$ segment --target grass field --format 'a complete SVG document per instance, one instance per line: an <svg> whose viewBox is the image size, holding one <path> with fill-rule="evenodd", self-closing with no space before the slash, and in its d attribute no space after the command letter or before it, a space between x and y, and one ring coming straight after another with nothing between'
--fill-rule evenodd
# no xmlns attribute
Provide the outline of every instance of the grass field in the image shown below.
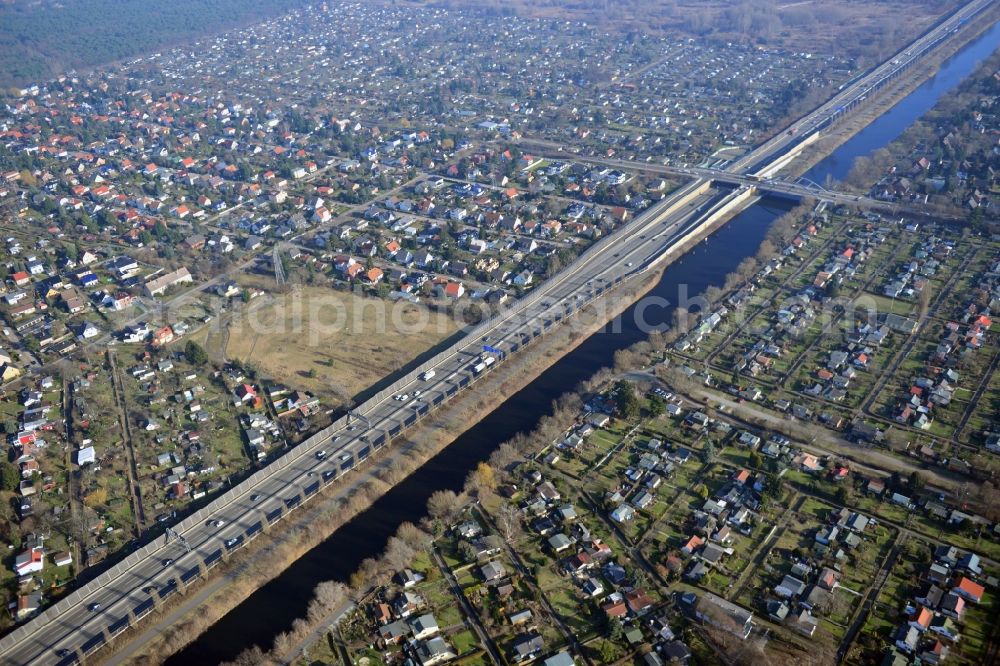
<svg viewBox="0 0 1000 666"><path fill-rule="evenodd" d="M230 325L226 357L253 362L267 376L292 386L306 389L325 399L336 402L345 401L455 332L458 326L449 316L409 303L383 301L321 287L304 286L292 293L258 297Z"/></svg>

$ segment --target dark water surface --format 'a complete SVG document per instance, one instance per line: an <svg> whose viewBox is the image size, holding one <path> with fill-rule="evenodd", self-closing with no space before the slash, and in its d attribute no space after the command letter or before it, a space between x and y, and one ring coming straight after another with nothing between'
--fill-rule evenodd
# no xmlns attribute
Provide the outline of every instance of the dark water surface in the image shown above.
<svg viewBox="0 0 1000 666"><path fill-rule="evenodd" d="M828 177L832 182L845 180L857 157L867 156L888 145L935 105L941 97L951 91L1000 46L1000 22L990 28L943 63L936 74L843 144L833 153L818 163L803 175L809 179L826 187Z"/></svg>
<svg viewBox="0 0 1000 666"><path fill-rule="evenodd" d="M590 337L526 386L355 518L218 621L189 646L166 662L172 666L216 663L234 658L241 650L255 644L267 649L277 634L290 628L294 619L304 616L315 585L325 580L347 580L363 559L380 554L389 538L403 521L418 522L425 514L426 501L433 492L443 489L459 490L472 469L502 443L519 432L532 430L542 416L551 413L551 402L603 367L612 365L615 352L647 337L636 321L637 305L631 307L613 324ZM648 294L675 303L697 295L710 285L720 286L723 280L745 257L754 254L773 220L788 210L791 204L780 200L765 200L745 211L667 269L658 285ZM669 322L674 307L638 307L647 325Z"/></svg>
<svg viewBox="0 0 1000 666"><path fill-rule="evenodd" d="M325 580L346 580L364 558L378 555L403 521L417 522L424 516L427 499L436 490L461 488L469 472L501 443L518 433L532 430L543 415L549 414L552 401L604 367L612 365L614 353L644 339L646 334L636 322L636 312L641 311L648 325L669 322L673 308L632 306L623 314L618 325L596 333L522 389L362 513L245 600L181 652L168 659L169 666L216 663L231 659L253 643L267 649L277 634L290 628L294 619L304 616L315 585ZM820 185L828 178L841 181L848 173L855 159L887 145L974 70L1000 44L1000 24L995 25L943 64L939 72L805 174ZM754 254L772 221L791 205L777 200L766 200L745 211L666 270L659 284L649 293L675 304L721 282L744 258Z"/></svg>

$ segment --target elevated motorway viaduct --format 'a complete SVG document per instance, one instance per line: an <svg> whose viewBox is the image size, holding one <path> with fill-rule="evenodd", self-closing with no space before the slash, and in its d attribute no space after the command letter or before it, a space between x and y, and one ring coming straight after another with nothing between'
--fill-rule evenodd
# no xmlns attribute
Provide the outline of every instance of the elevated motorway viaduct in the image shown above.
<svg viewBox="0 0 1000 666"><path fill-rule="evenodd" d="M837 94L778 134L729 164L723 170L664 166L650 163L578 156L561 144L547 140L525 139L522 144L529 147L534 146L561 158L603 164L618 168L684 176L695 176L723 183L750 186L754 184L761 191L768 191L787 196L813 196L836 203L853 203L864 206L924 213L916 207L900 205L848 194L829 191L819 187L777 180L773 177L796 158L805 147L819 139L823 130L855 111L864 103L958 32L966 24L994 4L995 0L972 0L943 18L938 23L887 60L842 87Z"/></svg>
<svg viewBox="0 0 1000 666"><path fill-rule="evenodd" d="M696 178L731 187L745 187L752 188L762 195L770 194L795 199L810 197L836 204L848 204L860 207L916 216L931 214L929 209L924 205L886 201L824 188L814 183L784 180L779 177L760 178L754 175L741 175L718 169L699 167L683 167L621 159L571 155L563 146L553 142L536 140L524 140L521 144L540 155L557 159L567 159L627 171L679 178Z"/></svg>
<svg viewBox="0 0 1000 666"><path fill-rule="evenodd" d="M171 528L169 536L159 537L0 640L0 661L5 664L73 664L82 662L196 580L206 576L220 562L318 495L323 487L365 466L366 461L459 393L472 388L495 367L529 347L545 333L574 317L581 309L630 276L643 271L683 244L696 238L734 195L714 189L709 181L695 179L613 234L599 241L563 271L508 308L467 332L462 339L328 427ZM394 398L403 393L411 397L404 401Z"/></svg>
<svg viewBox="0 0 1000 666"><path fill-rule="evenodd" d="M804 143L815 139L815 135L843 116L850 114L860 105L959 31L961 27L991 6L995 0L972 0L945 17L934 26L894 55L861 77L846 85L833 97L793 124L789 128L730 164L725 169L731 173L751 174L761 177L769 177L783 166L782 161L791 153L795 153Z"/></svg>

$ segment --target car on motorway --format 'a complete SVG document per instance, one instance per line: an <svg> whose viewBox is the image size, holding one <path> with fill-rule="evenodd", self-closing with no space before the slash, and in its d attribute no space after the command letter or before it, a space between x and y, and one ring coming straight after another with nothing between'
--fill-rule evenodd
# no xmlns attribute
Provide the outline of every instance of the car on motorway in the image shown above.
<svg viewBox="0 0 1000 666"><path fill-rule="evenodd" d="M217 527L223 527L226 523L226 521L222 519L217 519L209 521L209 525L212 526L219 528Z"/></svg>
<svg viewBox="0 0 1000 666"><path fill-rule="evenodd" d="M260 494L256 493L255 493L250 496L250 501L255 502L259 500L261 496Z"/></svg>
<svg viewBox="0 0 1000 666"><path fill-rule="evenodd" d="M88 610L92 612L96 612L100 611L102 607L100 603L96 602L92 603L88 606Z"/></svg>
<svg viewBox="0 0 1000 666"><path fill-rule="evenodd" d="M327 452L324 450L320 450L315 453L315 457L319 460L323 460L327 456Z"/></svg>
<svg viewBox="0 0 1000 666"><path fill-rule="evenodd" d="M162 560L162 566L166 567L172 565L174 560L171 558L166 558Z"/></svg>
<svg viewBox="0 0 1000 666"><path fill-rule="evenodd" d="M242 536L238 537L234 537L226 540L225 544L227 548L231 548L239 544L242 540Z"/></svg>
<svg viewBox="0 0 1000 666"><path fill-rule="evenodd" d="M422 393L420 390L416 390L413 394L413 398L418 398L421 394Z"/></svg>
<svg viewBox="0 0 1000 666"><path fill-rule="evenodd" d="M322 477L325 481L327 481L334 477L336 475L336 471L332 470L328 470L323 472Z"/></svg>

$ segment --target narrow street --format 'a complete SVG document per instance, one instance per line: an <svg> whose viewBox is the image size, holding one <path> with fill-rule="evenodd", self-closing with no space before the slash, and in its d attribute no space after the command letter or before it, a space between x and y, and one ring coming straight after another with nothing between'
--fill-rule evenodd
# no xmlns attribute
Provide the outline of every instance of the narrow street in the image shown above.
<svg viewBox="0 0 1000 666"><path fill-rule="evenodd" d="M751 313L745 315L739 325L734 328L713 351L708 354L705 360L709 365L713 364L716 356L724 350L728 349L733 342L758 315L768 311L771 302L764 302ZM813 252L802 260L801 265L779 284L774 293L780 293L822 254L826 252L847 226L845 221L835 232L832 238L824 242Z"/></svg>
<svg viewBox="0 0 1000 666"><path fill-rule="evenodd" d="M850 626L844 636L838 648L836 659L838 663L843 660L854 641L858 633L864 625L875 604L877 598L899 556L901 549L907 538L906 532L900 532L895 539L891 550L868 590Z"/></svg>
<svg viewBox="0 0 1000 666"><path fill-rule="evenodd" d="M466 623L475 631L479 641L486 649L492 662L496 665L506 664L495 643L481 623L479 616L466 597L463 592L461 586L451 570L443 560L437 549L433 548L431 553L434 564L441 572L448 584L452 594L461 606L466 619Z"/></svg>
<svg viewBox="0 0 1000 666"><path fill-rule="evenodd" d="M299 656L304 655L307 649L326 634L336 631L336 642L341 645L341 639L338 628L338 622L355 608L354 602L348 601L336 609L319 622L317 627L296 643L283 657L286 663L293 663Z"/></svg>
<svg viewBox="0 0 1000 666"><path fill-rule="evenodd" d="M778 387L785 388L789 379L795 376L801 366L821 341L827 338L828 331L838 332L841 321L846 313L846 309L836 313L824 331L819 332L796 358L789 367L787 371L783 373L776 383ZM856 299L865 295L875 283L883 278L883 266L876 270L852 293L851 297ZM901 239L892 247L887 265L898 260L904 245Z"/></svg>
<svg viewBox="0 0 1000 666"><path fill-rule="evenodd" d="M906 340L900 349L895 353L887 366L882 370L879 378L874 387L869 391L868 395L855 412L868 414L872 416L882 416L871 411L872 405L892 378L903 361L910 356L914 346L923 334L929 321L934 321L925 316L919 321L915 330ZM928 309L930 311L936 311L940 306L941 301L949 295L960 275L963 275L969 264L978 253L978 251L972 251L964 258L961 265L951 276Z"/></svg>
<svg viewBox="0 0 1000 666"><path fill-rule="evenodd" d="M749 581L753 572L763 566L767 556L778 542L784 533L790 518L800 510L805 499L804 495L799 495L793 491L794 499L794 507L790 510L783 513L779 521L772 526L772 530L768 537L761 542L749 556L750 562L731 587L731 592L725 596L729 599L735 599L740 597Z"/></svg>
<svg viewBox="0 0 1000 666"><path fill-rule="evenodd" d="M686 408L703 409L707 406L718 407L723 413L717 417L734 425L754 430L766 427L788 435L796 440L795 444L804 451L818 455L835 455L851 462L857 469L882 477L893 471L906 475L916 470L926 476L929 484L949 492L959 486L959 478L947 475L941 470L926 468L922 465L872 448L862 448L824 428L818 428L759 407L749 402L741 402L724 393L707 389L696 388L683 395L651 372L629 372L622 377L631 381L648 382L674 390L685 402Z"/></svg>
<svg viewBox="0 0 1000 666"><path fill-rule="evenodd" d="M141 487L139 483L139 477L133 438L129 421L124 389L116 363L116 356L114 351L109 348L107 355L112 382L112 386L119 415L119 421L121 426L128 471L128 482L135 524L135 536L140 537L147 522L143 505Z"/></svg>
<svg viewBox="0 0 1000 666"><path fill-rule="evenodd" d="M957 442L960 440L962 433L983 397L984 394L989 388L1000 361L1000 350L993 355L988 367L967 406L958 425L952 437L952 441Z"/></svg>
<svg viewBox="0 0 1000 666"><path fill-rule="evenodd" d="M547 596L536 584L531 584L538 589L540 599L546 611L556 624L567 643L587 666L594 666L576 636L565 624L561 617L552 605ZM504 542L504 548L508 556L514 564L520 574L530 581L533 577L516 550L511 547L509 543ZM480 511L479 514L489 526L494 533L499 533L497 526L490 515L484 511Z"/></svg>
<svg viewBox="0 0 1000 666"><path fill-rule="evenodd" d="M75 448L79 443L75 436L74 425L72 383L64 372L62 378L62 391L63 411L66 427L65 462L67 473L67 492L70 515L69 519L74 527L71 531L74 535L70 548L74 563L78 563L78 568L82 570L83 566L83 556L82 545L77 536L77 531L82 531L84 518L79 480L79 469L74 469L73 458Z"/></svg>

